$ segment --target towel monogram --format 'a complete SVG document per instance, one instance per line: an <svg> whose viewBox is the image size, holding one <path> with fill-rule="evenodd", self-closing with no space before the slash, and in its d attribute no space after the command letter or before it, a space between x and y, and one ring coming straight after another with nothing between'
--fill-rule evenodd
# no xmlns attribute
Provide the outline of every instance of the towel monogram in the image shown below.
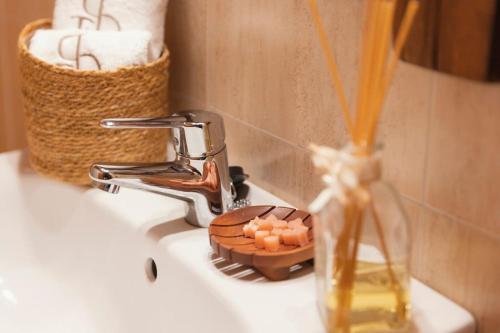
<svg viewBox="0 0 500 333"><path fill-rule="evenodd" d="M58 49L58 53L61 58L73 62L73 65L63 64L59 64L57 65L79 69L82 61L90 60L94 63L97 70L101 70L101 65L97 57L90 53L81 53L81 44L82 34L63 36L59 42ZM76 45L70 45L69 50L75 49L73 54L66 54L64 47L65 43L70 43L72 42Z"/></svg>
<svg viewBox="0 0 500 333"><path fill-rule="evenodd" d="M105 13L104 8L104 4L105 0L82 0L82 7L87 16L79 15L70 17L78 19L78 29L83 29L100 30L105 23L108 31L111 24L118 32L122 29L118 20L109 14ZM89 59L95 63L97 69L100 70L101 66L99 61L96 56L90 53L81 53L81 34L62 36L58 46L58 54L62 59L71 61L75 65L61 64L59 65L80 69L80 63ZM74 39L74 53L69 55L64 52L64 44L70 42Z"/></svg>
<svg viewBox="0 0 500 333"><path fill-rule="evenodd" d="M70 17L78 19L78 29L82 29L86 28L89 24L93 25L91 30L101 30L103 23L107 25L106 30L112 30L109 25L114 26L118 32L121 28L119 21L111 15L104 12L104 4L105 0L83 0L82 7L83 5L83 9L88 16L83 16L79 15Z"/></svg>

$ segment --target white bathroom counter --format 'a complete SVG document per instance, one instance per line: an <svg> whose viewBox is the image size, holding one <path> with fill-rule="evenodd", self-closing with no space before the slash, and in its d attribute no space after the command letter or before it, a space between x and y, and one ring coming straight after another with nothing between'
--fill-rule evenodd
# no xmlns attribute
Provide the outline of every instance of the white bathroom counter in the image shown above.
<svg viewBox="0 0 500 333"><path fill-rule="evenodd" d="M119 194L113 195L97 190L55 182L37 175L26 165L26 156L19 152L0 154L0 285L0 332L47 333L141 333L156 332L195 333L201 332L228 333L321 333L323 329L316 306L313 267L308 265L293 271L288 281L270 282L248 267L232 264L214 256L209 243L207 229L199 229L185 223L183 218L188 210L184 202L158 195L122 188ZM413 333L475 333L475 325L472 315L464 309L418 281L412 280ZM288 205L252 184L250 194L253 204ZM156 280L151 278L151 258L155 260L158 272Z"/></svg>

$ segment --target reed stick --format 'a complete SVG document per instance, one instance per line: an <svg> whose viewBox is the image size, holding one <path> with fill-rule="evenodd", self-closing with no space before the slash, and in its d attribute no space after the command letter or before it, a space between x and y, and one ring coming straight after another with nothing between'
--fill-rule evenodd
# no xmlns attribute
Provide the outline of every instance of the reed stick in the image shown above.
<svg viewBox="0 0 500 333"><path fill-rule="evenodd" d="M358 141L361 146L366 147L367 150L371 149L368 138L372 124L372 115L376 112L377 104L372 102L377 100L380 93L383 74L387 61L387 56L389 48L395 7L395 3L392 1L384 1L381 3L380 26L380 37L378 46L373 54L367 55L373 59L373 64L371 69L372 73L370 83L370 88L369 95L366 97L368 101L366 107L367 109L364 113L364 117L361 117L360 121L361 132L360 130Z"/></svg>
<svg viewBox="0 0 500 333"><path fill-rule="evenodd" d="M349 309L344 307L340 307L339 304L344 304L343 300L346 293L351 292L345 288L339 286L343 283L344 276L343 271L345 270L348 263L349 253L349 239L351 238L352 216L354 212L351 204L346 204L344 207L344 214L343 219L345 224L341 231L336 245L334 257L334 268L333 277L337 279L338 283L335 295L336 295L336 311L335 316L329 316L328 323L329 332L336 331L342 326L345 326L349 319ZM344 333L343 329L340 333Z"/></svg>
<svg viewBox="0 0 500 333"><path fill-rule="evenodd" d="M392 261L389 250L386 244L385 237L382 225L374 204L373 200L370 201L370 209L374 222L377 234L378 235L382 251L386 264L387 269L392 289L395 295L397 307L396 308L400 321L405 317L406 309L404 305L404 301L402 293L403 291L399 282L393 271L392 266Z"/></svg>
<svg viewBox="0 0 500 333"><path fill-rule="evenodd" d="M368 102L368 98L367 97L371 80L371 70L373 58L369 55L373 54L376 43L376 35L377 19L379 18L380 10L380 2L376 1L369 1L367 10L368 16L367 23L364 29L364 36L361 51L362 52L361 63L359 71L357 104L356 117L356 127L355 136L351 138L356 145L360 143L356 140L361 134L361 123L364 111Z"/></svg>
<svg viewBox="0 0 500 333"><path fill-rule="evenodd" d="M309 0L309 4L310 8L317 32L320 38L320 43L326 58L330 74L335 91L336 89L341 106L348 131L352 137L354 135L354 131L349 108L344 89L340 77L335 57L329 43L328 36L325 31L321 16L318 9L317 0Z"/></svg>
<svg viewBox="0 0 500 333"><path fill-rule="evenodd" d="M355 203L353 208L355 212L354 217L355 226L354 235L354 240L352 249L350 257L349 257L346 265L346 269L344 273L345 277L345 284L339 288L344 288L344 292L342 294L343 297L338 300L339 308L346 310L351 308L352 296L352 291L354 283L354 279L357 263L357 256L363 227L364 217L364 212L363 208L358 206L358 203ZM341 318L340 322L337 323L339 328L341 328L349 332L350 323L350 319L348 316L347 321L345 318Z"/></svg>
<svg viewBox="0 0 500 333"><path fill-rule="evenodd" d="M344 218L345 224L342 229L338 238L335 249L334 264L334 275L337 275L345 266L346 259L348 258L348 243L350 238L351 230L352 225L351 220L349 207L345 207L344 212Z"/></svg>
<svg viewBox="0 0 500 333"><path fill-rule="evenodd" d="M321 44L328 66L333 85L337 93L351 138L357 149L355 154L369 154L372 146L381 109L401 53L419 7L418 0L411 0L406 9L402 23L396 39L394 52L388 58L395 7L397 0L370 0L368 4L368 14L364 32L361 61L359 72L358 92L355 119L353 124L334 55L329 45L328 40L318 8L316 0L310 0L309 3ZM369 191L371 200L368 204L360 202L352 193L348 193L348 201L344 207L344 223L336 244L334 258L334 276L337 280L336 301L336 316L329 319L329 325L337 331L348 333L350 329L350 311L352 299L352 292L356 271L358 250L363 228L364 212L367 207L371 210L377 233L385 260L392 288L395 294L400 318L404 318L405 313L402 289L392 267L391 257L385 240L383 228L373 203L373 194ZM350 252L350 242L352 246Z"/></svg>
<svg viewBox="0 0 500 333"><path fill-rule="evenodd" d="M381 90L377 98L374 102L375 108L374 112L371 116L370 121L371 126L369 130L368 143L369 145L373 145L377 127L378 119L380 113L391 82L394 76L395 70L399 62L403 48L406 43L415 18L420 6L419 0L411 0L408 4L399 30L396 39L395 48L383 77L381 85Z"/></svg>

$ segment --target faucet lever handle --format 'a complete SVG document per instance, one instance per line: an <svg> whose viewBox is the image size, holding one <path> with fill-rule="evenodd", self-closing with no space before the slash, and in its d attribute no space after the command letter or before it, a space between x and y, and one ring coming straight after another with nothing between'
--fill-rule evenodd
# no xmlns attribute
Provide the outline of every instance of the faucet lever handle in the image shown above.
<svg viewBox="0 0 500 333"><path fill-rule="evenodd" d="M212 112L199 110L184 110L176 113L168 117L154 118L141 118L105 119L101 121L101 127L113 129L136 128L142 129L151 128L173 128L174 147L178 155L188 158L202 159L217 154L225 149L225 135L223 119L220 115Z"/></svg>
<svg viewBox="0 0 500 333"><path fill-rule="evenodd" d="M103 119L100 123L101 127L111 129L119 129L146 128L178 128L186 126L187 119L183 116L169 116L171 117L151 118L123 118Z"/></svg>

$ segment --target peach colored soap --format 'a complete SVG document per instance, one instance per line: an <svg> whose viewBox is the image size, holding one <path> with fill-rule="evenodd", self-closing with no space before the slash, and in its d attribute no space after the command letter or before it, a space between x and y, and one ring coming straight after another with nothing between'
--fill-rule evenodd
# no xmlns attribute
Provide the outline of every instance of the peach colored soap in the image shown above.
<svg viewBox="0 0 500 333"><path fill-rule="evenodd" d="M281 235L283 242L286 245L295 245L297 242L297 235L291 229L287 229L283 231Z"/></svg>
<svg viewBox="0 0 500 333"><path fill-rule="evenodd" d="M243 232L245 237L254 238L255 238L255 233L258 229L259 226L256 224L249 223L243 227Z"/></svg>
<svg viewBox="0 0 500 333"><path fill-rule="evenodd" d="M278 251L280 246L279 237L274 235L272 235L264 238L265 249L268 251L273 252L274 252Z"/></svg>
<svg viewBox="0 0 500 333"><path fill-rule="evenodd" d="M303 231L307 232L309 229L307 226L303 225L301 226L297 226L290 230L294 230Z"/></svg>
<svg viewBox="0 0 500 333"><path fill-rule="evenodd" d="M270 232L266 230L259 230L255 232L255 246L262 249L265 248L265 243L264 241L265 237L269 236L270 234Z"/></svg>
<svg viewBox="0 0 500 333"><path fill-rule="evenodd" d="M288 228L288 223L286 221L282 220L278 220L276 221L272 221L272 224L273 228L284 229Z"/></svg>
<svg viewBox="0 0 500 333"><path fill-rule="evenodd" d="M209 227L210 243L214 253L235 263L253 267L258 271L271 280L283 280L288 278L290 273L290 267L314 257L314 240L310 238L308 244L300 247L308 241L306 237L311 237L312 230L310 213L288 207L264 206L252 206L229 212L215 219ZM274 221L272 231L258 230L253 234L253 225L257 225L257 221L269 219ZM295 220L299 216L305 222L297 221L294 229L288 229L288 220ZM284 226L282 219L287 222L286 228L279 228ZM256 216L261 217L256 220ZM302 226L304 224L310 227Z"/></svg>
<svg viewBox="0 0 500 333"><path fill-rule="evenodd" d="M258 228L258 230L264 230L271 231L273 228L273 222L269 220L262 220L262 219L257 222Z"/></svg>
<svg viewBox="0 0 500 333"><path fill-rule="evenodd" d="M282 242L283 242L282 238L282 234L286 229L275 228L271 231L271 235L278 236L281 243Z"/></svg>
<svg viewBox="0 0 500 333"><path fill-rule="evenodd" d="M296 245L303 246L307 245L309 242L308 236L307 231L308 233L308 228L304 226L305 227L298 227L293 230L293 231L296 235Z"/></svg>
<svg viewBox="0 0 500 333"><path fill-rule="evenodd" d="M279 220L273 213L264 219L256 217L247 224L243 226L244 237L255 238L255 246L258 248L264 248L269 251L277 251L281 243L287 245L304 246L309 243L308 234L308 227L304 225L302 219L298 218L289 222L283 220ZM265 237L273 236L266 244ZM273 243L277 241L277 244Z"/></svg>
<svg viewBox="0 0 500 333"><path fill-rule="evenodd" d="M308 228L304 226L305 227L298 227L294 229L292 229L284 230L282 234L281 234L283 241L284 245L291 245L304 246L308 244L309 243L307 231L308 231Z"/></svg>
<svg viewBox="0 0 500 333"><path fill-rule="evenodd" d="M274 222L278 221L278 218L273 214L269 215L269 216L264 219L271 222Z"/></svg>
<svg viewBox="0 0 500 333"><path fill-rule="evenodd" d="M295 229L295 228L304 226L303 221L299 218L296 219L289 222L288 223L288 227L291 229Z"/></svg>
<svg viewBox="0 0 500 333"><path fill-rule="evenodd" d="M261 219L257 216L248 223L250 225L257 225Z"/></svg>

